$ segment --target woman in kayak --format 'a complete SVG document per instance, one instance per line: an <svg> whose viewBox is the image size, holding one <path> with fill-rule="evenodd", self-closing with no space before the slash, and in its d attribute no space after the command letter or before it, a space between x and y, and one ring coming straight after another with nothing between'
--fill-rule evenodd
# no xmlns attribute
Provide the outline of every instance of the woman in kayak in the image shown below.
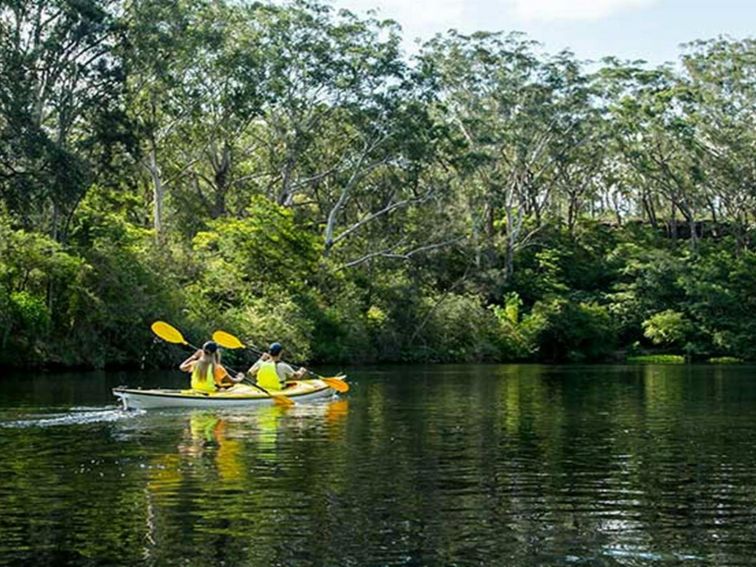
<svg viewBox="0 0 756 567"><path fill-rule="evenodd" d="M181 363L180 369L185 372L191 372L191 389L203 392L211 393L223 388L234 385L238 380L230 375L220 363L220 354L217 343L211 341L204 343L203 347Z"/></svg>
<svg viewBox="0 0 756 567"><path fill-rule="evenodd" d="M263 353L261 358L246 372L251 376L256 379L257 384L267 390L282 390L287 380L300 380L308 371L303 367L296 371L288 364L280 360L282 356L283 348L280 343L275 342L271 344L267 353Z"/></svg>

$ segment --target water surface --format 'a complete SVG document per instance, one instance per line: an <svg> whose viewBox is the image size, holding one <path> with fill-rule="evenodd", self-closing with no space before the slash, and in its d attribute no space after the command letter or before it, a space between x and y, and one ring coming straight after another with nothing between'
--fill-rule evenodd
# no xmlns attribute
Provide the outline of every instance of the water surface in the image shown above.
<svg viewBox="0 0 756 567"><path fill-rule="evenodd" d="M115 385L180 385L182 377L174 374L116 373L3 375L0 384L0 564L71 565L153 564L158 565L721 565L752 564L756 550L756 367L602 366L507 366L388 367L354 370L348 396L288 409L271 407L240 411L176 411L122 412L109 392Z"/></svg>

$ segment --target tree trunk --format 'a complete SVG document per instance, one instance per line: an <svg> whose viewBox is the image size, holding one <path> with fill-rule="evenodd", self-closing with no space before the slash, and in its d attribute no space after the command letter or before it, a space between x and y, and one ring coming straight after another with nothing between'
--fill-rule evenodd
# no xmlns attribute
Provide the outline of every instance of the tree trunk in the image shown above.
<svg viewBox="0 0 756 567"><path fill-rule="evenodd" d="M52 212L51 225L50 229L51 237L54 241L58 242L59 234L60 212L60 208L58 204L53 197L52 204Z"/></svg>
<svg viewBox="0 0 756 567"><path fill-rule="evenodd" d="M678 235L676 213L676 208L675 203L671 200L671 217L668 225L669 229L669 236L674 240L676 240Z"/></svg>
<svg viewBox="0 0 756 567"><path fill-rule="evenodd" d="M294 165L295 165L295 158L292 152L288 150L282 178L282 187L277 200L278 204L282 206L290 206L292 200L291 187L291 183Z"/></svg>
<svg viewBox="0 0 756 567"><path fill-rule="evenodd" d="M571 236L574 232L578 209L578 196L573 192L569 192L569 199L567 217L568 227L568 231Z"/></svg>
<svg viewBox="0 0 756 567"><path fill-rule="evenodd" d="M617 226L622 226L622 219L620 211L619 200L615 191L612 195L612 206L617 222Z"/></svg>
<svg viewBox="0 0 756 567"><path fill-rule="evenodd" d="M505 260L505 279L508 281L514 273L514 262L515 242L516 236L514 229L514 220L512 216L511 210L508 206L506 209L507 225L506 241Z"/></svg>
<svg viewBox="0 0 756 567"><path fill-rule="evenodd" d="M694 212L688 204L686 199L683 196L683 200L678 205L678 207L688 224L690 232L689 240L692 250L696 251L698 240L697 227L696 225Z"/></svg>
<svg viewBox="0 0 756 567"><path fill-rule="evenodd" d="M658 221L656 216L654 207L653 202L649 196L645 191L642 197L642 204L648 218L649 222L654 230L658 230Z"/></svg>
<svg viewBox="0 0 756 567"><path fill-rule="evenodd" d="M153 143L150 149L146 166L151 178L153 187L153 225L155 232L155 237L158 242L162 241L163 231L163 212L165 192L161 177L160 169L157 162L156 149Z"/></svg>
<svg viewBox="0 0 756 567"><path fill-rule="evenodd" d="M493 239L495 230L494 225L494 207L489 203L485 203L484 210L484 230L486 238L489 242Z"/></svg>

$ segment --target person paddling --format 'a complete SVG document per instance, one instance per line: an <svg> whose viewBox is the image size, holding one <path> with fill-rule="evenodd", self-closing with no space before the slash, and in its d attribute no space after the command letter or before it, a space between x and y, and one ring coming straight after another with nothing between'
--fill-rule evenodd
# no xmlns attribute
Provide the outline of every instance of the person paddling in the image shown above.
<svg viewBox="0 0 756 567"><path fill-rule="evenodd" d="M304 367L296 371L288 364L281 360L283 350L283 346L278 342L274 342L270 346L267 353L263 353L261 357L249 369L247 373L251 376L256 379L257 384L267 390L279 390L283 389L287 380L301 380L308 372Z"/></svg>
<svg viewBox="0 0 756 567"><path fill-rule="evenodd" d="M180 369L185 372L191 372L191 388L200 392L211 393L228 386L230 386L239 381L237 378L230 376L223 366L220 363L220 354L217 343L211 341L207 341L200 350L197 351L191 356L181 363Z"/></svg>

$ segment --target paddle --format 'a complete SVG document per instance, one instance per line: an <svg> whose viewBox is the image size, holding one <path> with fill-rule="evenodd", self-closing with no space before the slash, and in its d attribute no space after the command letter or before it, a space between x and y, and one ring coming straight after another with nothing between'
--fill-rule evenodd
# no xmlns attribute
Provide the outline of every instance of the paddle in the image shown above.
<svg viewBox="0 0 756 567"><path fill-rule="evenodd" d="M196 350L200 350L197 347L187 342L179 330L167 323L162 321L158 321L151 324L151 329L155 335L167 342L187 346ZM294 401L282 394L272 394L267 390L253 382L249 381L250 384L267 395L269 397L273 399L274 403L287 407L295 405ZM237 373L234 369L228 367L232 372Z"/></svg>
<svg viewBox="0 0 756 567"><path fill-rule="evenodd" d="M259 355L263 354L261 351L249 345L245 345L235 336L220 330L216 330L212 336L214 341L223 347L229 349L233 349L246 348ZM350 385L341 379L333 377L324 377L318 374L308 370L308 373L327 384L331 388L339 392L347 392Z"/></svg>

